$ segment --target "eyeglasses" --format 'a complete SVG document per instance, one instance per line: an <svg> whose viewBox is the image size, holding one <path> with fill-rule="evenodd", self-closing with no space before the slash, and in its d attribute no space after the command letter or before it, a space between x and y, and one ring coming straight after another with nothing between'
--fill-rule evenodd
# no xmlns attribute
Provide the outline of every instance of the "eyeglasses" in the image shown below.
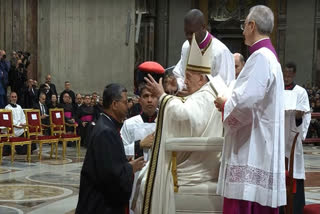
<svg viewBox="0 0 320 214"><path fill-rule="evenodd" d="M250 23L251 21L247 22L245 22L240 25L240 29L243 30L244 30L246 25Z"/></svg>
<svg viewBox="0 0 320 214"><path fill-rule="evenodd" d="M243 31L244 30L247 23L245 22L240 25L240 29Z"/></svg>

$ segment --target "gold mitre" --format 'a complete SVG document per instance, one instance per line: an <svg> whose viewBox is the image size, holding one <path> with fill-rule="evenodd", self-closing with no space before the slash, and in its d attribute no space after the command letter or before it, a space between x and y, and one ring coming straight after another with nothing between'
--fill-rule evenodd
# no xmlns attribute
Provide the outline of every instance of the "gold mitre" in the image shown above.
<svg viewBox="0 0 320 214"><path fill-rule="evenodd" d="M212 43L211 42L204 52L200 50L195 38L195 34L193 32L193 35L190 49L189 54L188 62L187 64L186 71L199 72L205 74L211 74L211 64L212 56L211 47Z"/></svg>

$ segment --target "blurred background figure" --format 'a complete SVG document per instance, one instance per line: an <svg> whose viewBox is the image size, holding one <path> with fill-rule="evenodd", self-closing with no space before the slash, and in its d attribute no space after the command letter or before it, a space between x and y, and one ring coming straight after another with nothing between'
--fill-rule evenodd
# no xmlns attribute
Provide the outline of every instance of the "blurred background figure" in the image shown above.
<svg viewBox="0 0 320 214"><path fill-rule="evenodd" d="M245 64L245 61L243 55L239 53L234 53L233 56L234 56L235 64L235 79L237 79L239 74L240 74L241 71Z"/></svg>

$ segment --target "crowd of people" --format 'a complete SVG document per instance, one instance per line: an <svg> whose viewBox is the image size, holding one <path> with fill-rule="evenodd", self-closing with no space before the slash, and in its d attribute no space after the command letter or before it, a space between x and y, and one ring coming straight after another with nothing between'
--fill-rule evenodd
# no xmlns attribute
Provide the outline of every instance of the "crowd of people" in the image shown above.
<svg viewBox="0 0 320 214"><path fill-rule="evenodd" d="M63 108L65 113L65 121L68 123L77 123L78 125L77 131L81 138L81 145L86 147L87 136L91 129L93 124L97 121L102 110L102 98L95 91L91 94L82 95L79 93L76 94L71 88L71 81L65 81L65 89L58 95L55 84L51 81L52 77L49 73L45 78L45 82L39 85L37 81L32 79L28 79L27 68L30 63L30 53L20 51L12 53L10 61L7 59L5 50L0 50L0 108L12 109L13 113L14 125L24 125L25 120L16 120L16 117L23 118L25 117L22 109L39 109L40 111L42 123L49 125L49 110L52 108ZM26 149L20 149L18 148L16 152L22 154L26 153ZM11 154L9 150L5 148L4 155ZM50 130L44 130L44 134L50 135ZM73 131L71 127L68 127L66 131ZM20 136L21 134L18 130L16 136Z"/></svg>
<svg viewBox="0 0 320 214"><path fill-rule="evenodd" d="M315 85L308 84L306 85L304 85L304 87L308 93L310 106L312 112L316 113L320 112L320 89L318 85L314 84ZM307 138L320 138L320 120L315 118L311 119L311 120L307 136Z"/></svg>

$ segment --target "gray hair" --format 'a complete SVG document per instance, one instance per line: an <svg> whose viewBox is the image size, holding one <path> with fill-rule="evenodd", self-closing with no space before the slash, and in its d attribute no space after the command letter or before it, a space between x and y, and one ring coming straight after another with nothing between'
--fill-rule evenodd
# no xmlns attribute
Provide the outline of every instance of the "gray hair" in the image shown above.
<svg viewBox="0 0 320 214"><path fill-rule="evenodd" d="M240 53L235 53L232 55L237 56L239 56L240 62L243 64L245 64L245 60L243 55Z"/></svg>
<svg viewBox="0 0 320 214"><path fill-rule="evenodd" d="M258 32L263 35L270 35L272 32L274 25L274 15L270 8L266 7L268 6L261 5L257 5L257 6L252 7L249 12L249 14L247 18L248 21L255 21L257 28Z"/></svg>
<svg viewBox="0 0 320 214"><path fill-rule="evenodd" d="M108 85L107 85L104 90L103 93L103 107L106 109L110 108L111 105L113 101L120 101L122 98L122 92L128 92L126 91L128 90L121 85L116 83L112 83Z"/></svg>

